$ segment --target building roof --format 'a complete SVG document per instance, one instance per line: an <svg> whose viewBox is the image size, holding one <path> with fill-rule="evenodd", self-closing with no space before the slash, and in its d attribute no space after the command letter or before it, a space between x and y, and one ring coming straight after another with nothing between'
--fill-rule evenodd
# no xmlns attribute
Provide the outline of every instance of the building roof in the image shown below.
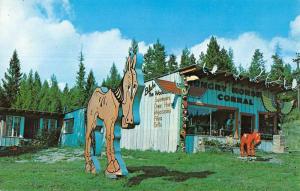
<svg viewBox="0 0 300 191"><path fill-rule="evenodd" d="M47 117L62 117L63 115L62 113L54 112L37 111L31 110L18 109L12 108L8 108L0 107L0 114L5 113L3 114L14 115L18 115L35 116L37 115Z"/></svg>
<svg viewBox="0 0 300 191"><path fill-rule="evenodd" d="M207 68L207 72L204 72L202 68L197 67L197 65L193 65L186 67L179 70L180 75L189 76L196 76L200 79L206 78L209 80L222 81L226 83L234 82L239 83L248 87L251 88L263 89L268 90L274 93L279 93L285 91L289 91L292 89L285 89L283 85L277 84L271 83L273 84L267 84L265 80L260 80L254 81L249 78L250 77L242 76L235 76L235 74L229 72L223 71L218 71L214 74L210 73L208 69Z"/></svg>
<svg viewBox="0 0 300 191"><path fill-rule="evenodd" d="M155 79L155 81L162 90L170 93L177 94L177 95L181 94L181 89L178 87L177 86L175 82L168 81L159 79Z"/></svg>

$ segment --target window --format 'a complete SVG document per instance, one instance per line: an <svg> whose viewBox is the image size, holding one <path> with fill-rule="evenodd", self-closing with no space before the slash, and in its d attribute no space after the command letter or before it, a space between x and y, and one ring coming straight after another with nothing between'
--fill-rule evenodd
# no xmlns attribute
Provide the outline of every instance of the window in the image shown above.
<svg viewBox="0 0 300 191"><path fill-rule="evenodd" d="M64 120L64 133L73 133L74 123L74 118L70 118L72 119L68 119Z"/></svg>
<svg viewBox="0 0 300 191"><path fill-rule="evenodd" d="M54 130L56 127L56 119L44 119L44 130Z"/></svg>
<svg viewBox="0 0 300 191"><path fill-rule="evenodd" d="M51 130L57 129L56 128L56 120L54 119L49 119L49 126Z"/></svg>
<svg viewBox="0 0 300 191"><path fill-rule="evenodd" d="M22 117L8 116L6 118L6 136L14 137L18 137L20 134L21 118Z"/></svg>
<svg viewBox="0 0 300 191"><path fill-rule="evenodd" d="M233 137L235 130L235 111L233 110L217 109L217 108L201 106L189 105L188 110L189 110L190 122L189 131L186 133L191 134L209 135L216 136L225 136L232 135Z"/></svg>
<svg viewBox="0 0 300 191"><path fill-rule="evenodd" d="M186 133L190 134L194 134L209 135L210 133L211 115L211 109L207 107L191 106L188 107L190 119L189 132Z"/></svg>
<svg viewBox="0 0 300 191"><path fill-rule="evenodd" d="M275 115L265 114L259 114L259 131L262 135L262 139L272 139L273 135L274 134L275 134L276 127L275 126Z"/></svg>

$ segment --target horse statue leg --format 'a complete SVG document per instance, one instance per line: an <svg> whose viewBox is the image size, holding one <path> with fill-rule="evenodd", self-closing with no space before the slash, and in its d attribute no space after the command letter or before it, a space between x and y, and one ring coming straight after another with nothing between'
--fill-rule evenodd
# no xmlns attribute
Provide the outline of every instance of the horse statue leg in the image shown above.
<svg viewBox="0 0 300 191"><path fill-rule="evenodd" d="M244 148L244 142L241 142L240 145L240 156L243 157L244 157L244 151L245 153Z"/></svg>
<svg viewBox="0 0 300 191"><path fill-rule="evenodd" d="M246 144L246 137L244 134L241 138L240 145L240 155L241 157L245 157L245 148L244 148Z"/></svg>
<svg viewBox="0 0 300 191"><path fill-rule="evenodd" d="M254 157L255 157L255 144L253 143L251 143L251 156Z"/></svg>
<svg viewBox="0 0 300 191"><path fill-rule="evenodd" d="M86 172L90 172L94 174L96 173L96 170L95 165L94 165L92 160L91 159L90 153L91 141L92 141L91 138L92 138L91 134L93 130L96 126L97 116L97 114L90 111L86 111L88 112L87 120L86 135L85 151L84 155L85 155L86 166L85 167Z"/></svg>
<svg viewBox="0 0 300 191"><path fill-rule="evenodd" d="M115 157L113 142L114 142L114 130L115 120L111 120L109 121L105 121L106 131L106 143L107 163L107 167L105 172L108 177L112 178L116 178L117 175L121 175L121 172L119 164Z"/></svg>

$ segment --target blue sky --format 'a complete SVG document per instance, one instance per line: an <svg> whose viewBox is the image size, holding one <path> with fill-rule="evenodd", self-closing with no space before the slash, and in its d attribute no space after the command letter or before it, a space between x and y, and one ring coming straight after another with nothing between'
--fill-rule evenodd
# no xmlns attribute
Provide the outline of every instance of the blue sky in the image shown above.
<svg viewBox="0 0 300 191"><path fill-rule="evenodd" d="M300 12L299 1L293 0L234 0L230 1L226 0L174 0L152 1L135 0L127 1L113 0L109 1L101 0L88 1L71 1L74 12L74 16L71 20L78 29L82 32L91 32L97 30L103 31L113 28L119 28L124 36L149 43L153 42L158 38L165 44L168 50L177 49L181 48L185 46L189 47L204 40L207 36L214 35L221 36L227 38L233 38L246 31L254 31L261 35L262 38L270 39L275 36L288 36L289 28L289 22L295 18Z"/></svg>
<svg viewBox="0 0 300 191"><path fill-rule="evenodd" d="M197 59L201 52L205 52L211 35L215 35L220 45L227 49L232 48L234 52L234 60L236 65L249 66L254 50L258 48L264 53L268 69L272 62L271 57L277 45L281 47L281 55L286 63L290 63L296 52L300 52L300 0L187 0L165 0L161 1L129 0L45 0L0 0L0 68L7 68L11 56L14 49L18 51L21 62L22 71L26 73L31 69L38 71L43 79L50 79L51 75L55 74L62 88L66 82L72 86L75 81L75 75L78 68L78 57L81 47L85 58L85 64L87 72L92 68L99 84L105 78L113 62L115 62L119 71L123 70L125 59L131 39L135 38L139 42L140 52L145 53L148 47L158 39L165 45L168 54L174 53L179 60L182 48L188 47ZM0 79L4 74L3 69L0 73Z"/></svg>

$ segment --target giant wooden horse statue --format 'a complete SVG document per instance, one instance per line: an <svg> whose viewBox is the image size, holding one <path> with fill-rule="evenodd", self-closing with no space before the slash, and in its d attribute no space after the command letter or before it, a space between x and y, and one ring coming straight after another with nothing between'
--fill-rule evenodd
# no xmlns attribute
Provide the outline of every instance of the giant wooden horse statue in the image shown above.
<svg viewBox="0 0 300 191"><path fill-rule="evenodd" d="M91 156L91 152L95 152L92 146L95 141L97 141L93 135L93 131L95 130L97 123L97 119L102 121L105 128L107 166L105 172L106 175L111 178L115 178L118 176L124 176L128 174L125 164L121 156L120 149L121 128L126 129L131 129L140 123L139 109L141 97L144 89L144 79L142 69L143 57L139 54L133 54L131 50L127 59L123 78L120 84L116 89L104 90L104 88L96 88L91 97L88 103L87 110L86 142L85 145L85 162L86 160L85 168L86 172L95 173L99 172L100 166L98 161L95 156Z"/></svg>

